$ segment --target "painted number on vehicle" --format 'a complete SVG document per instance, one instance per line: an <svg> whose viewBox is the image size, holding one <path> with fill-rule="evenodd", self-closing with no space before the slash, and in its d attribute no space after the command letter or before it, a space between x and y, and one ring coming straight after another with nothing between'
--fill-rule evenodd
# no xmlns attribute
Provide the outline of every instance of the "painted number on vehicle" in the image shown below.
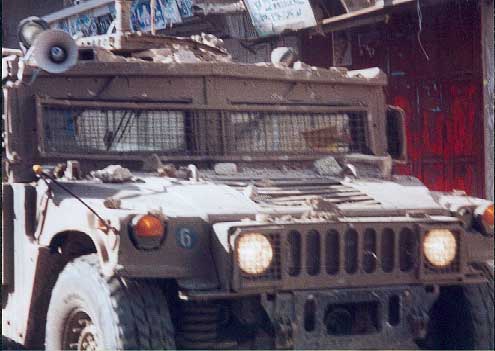
<svg viewBox="0 0 495 351"><path fill-rule="evenodd" d="M176 232L176 239L177 245L183 248L187 249L191 249L196 245L197 239L198 241L197 235L193 230L193 229L185 227L181 227L183 228L178 228Z"/></svg>

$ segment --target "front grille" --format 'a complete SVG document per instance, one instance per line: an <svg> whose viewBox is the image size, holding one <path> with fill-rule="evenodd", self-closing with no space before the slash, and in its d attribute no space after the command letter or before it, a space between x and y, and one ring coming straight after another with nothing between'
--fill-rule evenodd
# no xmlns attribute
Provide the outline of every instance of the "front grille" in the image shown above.
<svg viewBox="0 0 495 351"><path fill-rule="evenodd" d="M144 109L137 108L133 109L102 107L81 107L51 104L42 107L41 145L42 151L48 154L55 153L98 154L102 152L127 153L153 152L164 155L209 156L220 156L280 154L308 154L345 153L349 152L368 153L367 138L366 112L334 112L330 113L247 111L203 111Z"/></svg>
<svg viewBox="0 0 495 351"><path fill-rule="evenodd" d="M417 233L407 227L398 231L390 228L385 228L379 233L373 228L351 229L340 231L333 229L323 231L323 232L312 229L305 233L301 233L297 231L291 231L288 236L287 245L289 264L288 274L293 277L298 277L305 268L307 274L311 276L319 274L335 275L340 273L346 275L399 272L409 273L417 266L419 255L418 245L419 241ZM301 237L305 237L306 245L302 247ZM304 262L306 266L300 266Z"/></svg>
<svg viewBox="0 0 495 351"><path fill-rule="evenodd" d="M248 288L258 286L256 281L262 281L266 285L267 279L271 279L274 285L289 289L340 286L360 286L401 283L413 283L424 277L439 278L452 277L461 272L461 251L460 232L456 233L458 241L458 251L455 261L446 268L432 267L422 255L420 243L424 232L415 225L407 223L393 226L381 224L358 224L351 226L343 224L304 226L295 226L277 235L276 248L277 255L276 264L280 264L280 270L271 267L265 276L242 276L240 288ZM275 240L270 235L270 240Z"/></svg>

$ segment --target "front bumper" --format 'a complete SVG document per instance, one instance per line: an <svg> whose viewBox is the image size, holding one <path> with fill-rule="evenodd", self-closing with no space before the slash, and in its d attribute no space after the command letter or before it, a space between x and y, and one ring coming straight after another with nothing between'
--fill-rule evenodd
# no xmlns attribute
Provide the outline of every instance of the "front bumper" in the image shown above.
<svg viewBox="0 0 495 351"><path fill-rule="evenodd" d="M438 296L438 289L433 288L402 286L392 288L320 290L307 290L276 294L270 298L263 297L262 304L274 326L275 334L275 348L312 349L415 349L414 339L424 337L428 320L427 313Z"/></svg>

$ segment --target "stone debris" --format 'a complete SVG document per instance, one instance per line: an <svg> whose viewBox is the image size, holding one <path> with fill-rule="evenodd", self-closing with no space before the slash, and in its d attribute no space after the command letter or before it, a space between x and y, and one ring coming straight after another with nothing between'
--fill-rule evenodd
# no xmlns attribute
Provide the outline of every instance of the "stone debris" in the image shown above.
<svg viewBox="0 0 495 351"><path fill-rule="evenodd" d="M273 48L271 55L271 63L276 66L280 66L291 67L298 58L298 54L297 53L293 48L289 47L278 47L274 49Z"/></svg>
<svg viewBox="0 0 495 351"><path fill-rule="evenodd" d="M292 68L295 70L316 70L319 68L312 66L311 66L301 61L295 61Z"/></svg>
<svg viewBox="0 0 495 351"><path fill-rule="evenodd" d="M210 47L219 49L223 48L224 42L223 44L223 40L211 34L202 33L197 35L192 35L191 38L192 40Z"/></svg>
<svg viewBox="0 0 495 351"><path fill-rule="evenodd" d="M223 47L223 41L210 34L194 35L192 39L184 38L161 38L161 42L152 44L151 42L147 48L143 43L142 48L138 47L127 50L127 55L121 55L117 52L112 52L112 48L93 46L90 48L93 50L95 61L106 62L143 62L176 63L220 62L231 62L232 58ZM150 45L156 45L155 49ZM143 37L144 42L147 37Z"/></svg>
<svg viewBox="0 0 495 351"><path fill-rule="evenodd" d="M119 165L111 165L101 170L91 171L91 175L105 183L120 183L127 182L132 180L133 176L129 169L123 167Z"/></svg>
<svg viewBox="0 0 495 351"><path fill-rule="evenodd" d="M142 169L143 171L154 172L158 170L158 168L162 166L162 163L159 156L157 154L153 153L145 158L143 161Z"/></svg>
<svg viewBox="0 0 495 351"><path fill-rule="evenodd" d="M103 203L106 208L113 209L120 209L121 207L121 201L120 199L112 198L106 198Z"/></svg>
<svg viewBox="0 0 495 351"><path fill-rule="evenodd" d="M256 199L258 194L256 186L252 184L250 184L243 190L243 194L248 198L252 200L254 200Z"/></svg>
<svg viewBox="0 0 495 351"><path fill-rule="evenodd" d="M176 178L181 179L188 179L190 178L192 174L191 170L190 170L186 167L180 166L176 173Z"/></svg>
<svg viewBox="0 0 495 351"><path fill-rule="evenodd" d="M214 170L216 174L223 175L229 175L238 173L238 169L236 164L234 163L218 163L214 165Z"/></svg>
<svg viewBox="0 0 495 351"><path fill-rule="evenodd" d="M177 176L177 171L176 167L172 164L166 164L158 167L157 171L158 171L159 176L164 177L172 178L176 178Z"/></svg>
<svg viewBox="0 0 495 351"><path fill-rule="evenodd" d="M328 175L335 176L341 174L342 170L342 168L333 156L329 156L318 160L314 162L314 166L316 171L319 175Z"/></svg>
<svg viewBox="0 0 495 351"><path fill-rule="evenodd" d="M180 48L176 48L176 50L173 54L173 61L177 62L178 63L196 63L201 61L201 59L196 56L195 53L187 49L182 48L178 47Z"/></svg>

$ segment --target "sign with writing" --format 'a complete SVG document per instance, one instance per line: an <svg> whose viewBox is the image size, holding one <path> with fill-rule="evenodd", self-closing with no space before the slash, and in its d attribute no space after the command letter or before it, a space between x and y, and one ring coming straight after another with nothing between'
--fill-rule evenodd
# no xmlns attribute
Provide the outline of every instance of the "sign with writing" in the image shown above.
<svg viewBox="0 0 495 351"><path fill-rule="evenodd" d="M63 30L73 35L80 35L84 37L106 34L112 22L116 17L114 4L97 8L60 20L55 23L55 27ZM192 12L193 0L156 0L156 15L155 20L156 30L165 29L173 24L181 23L183 18L192 16ZM141 31L145 32L151 30L151 11L150 0L133 0L131 7L131 26L134 31Z"/></svg>
<svg viewBox="0 0 495 351"><path fill-rule="evenodd" d="M193 0L176 0L179 10L180 14L182 18L185 18L193 16L192 8L193 4Z"/></svg>
<svg viewBox="0 0 495 351"><path fill-rule="evenodd" d="M182 22L182 20L175 0L156 0L156 4L155 21L156 29L164 29L173 24ZM135 31L151 31L151 9L150 0L134 0L131 9L131 18L132 26Z"/></svg>
<svg viewBox="0 0 495 351"><path fill-rule="evenodd" d="M309 0L245 0L246 6L259 36L263 37L278 34L288 29L295 30L316 26L316 20L312 9Z"/></svg>
<svg viewBox="0 0 495 351"><path fill-rule="evenodd" d="M104 34L106 34L115 16L115 9L112 3L112 5L94 9L87 12L75 15L59 21L55 24L55 28L61 29L74 36L79 35L86 37Z"/></svg>

